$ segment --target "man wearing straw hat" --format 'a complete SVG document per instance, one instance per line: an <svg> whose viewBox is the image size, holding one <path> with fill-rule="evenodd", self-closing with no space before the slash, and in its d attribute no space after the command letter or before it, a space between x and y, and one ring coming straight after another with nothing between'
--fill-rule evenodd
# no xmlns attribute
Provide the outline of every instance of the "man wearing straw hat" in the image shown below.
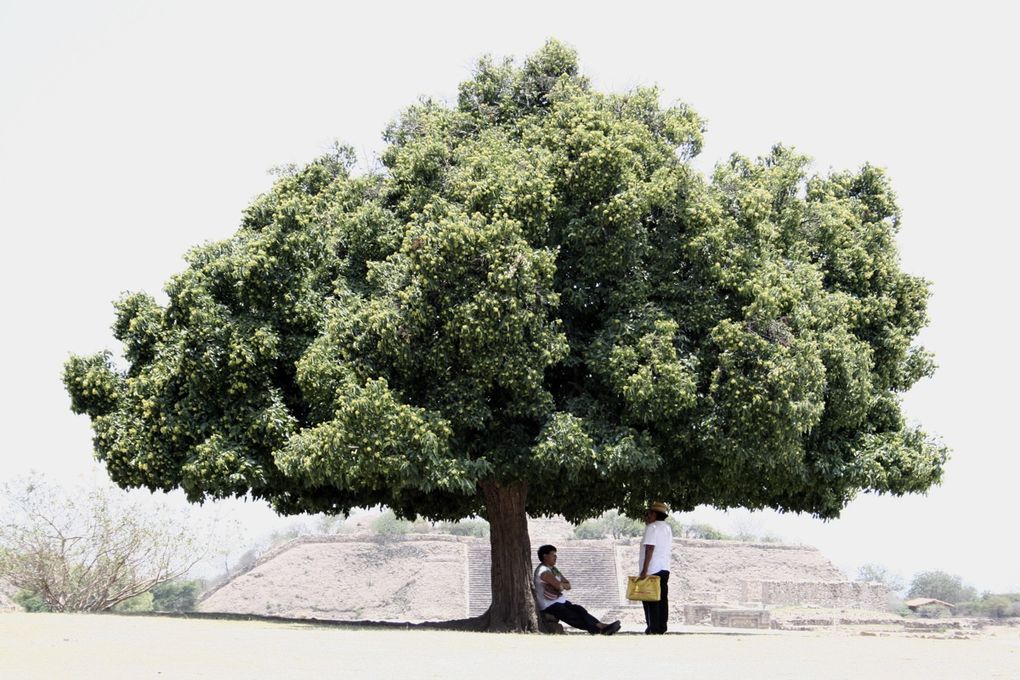
<svg viewBox="0 0 1020 680"><path fill-rule="evenodd" d="M659 576L661 599L656 602L643 602L646 625L645 634L665 634L667 629L668 607L668 581L670 573L670 562L672 542L672 531L666 521L670 509L663 502L651 502L645 513L646 528L639 550L639 577L644 578L650 575Z"/></svg>

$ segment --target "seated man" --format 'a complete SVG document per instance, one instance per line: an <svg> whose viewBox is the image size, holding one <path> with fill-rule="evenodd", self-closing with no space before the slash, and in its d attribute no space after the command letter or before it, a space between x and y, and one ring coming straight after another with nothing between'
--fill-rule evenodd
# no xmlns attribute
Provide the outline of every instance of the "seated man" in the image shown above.
<svg viewBox="0 0 1020 680"><path fill-rule="evenodd" d="M557 558L556 548L551 545L543 545L538 550L539 564L534 573L534 586L540 612L550 614L558 620L571 626L595 634L612 635L620 629L620 620L607 624L599 621L582 607L568 601L562 592L571 588L570 583L555 566Z"/></svg>

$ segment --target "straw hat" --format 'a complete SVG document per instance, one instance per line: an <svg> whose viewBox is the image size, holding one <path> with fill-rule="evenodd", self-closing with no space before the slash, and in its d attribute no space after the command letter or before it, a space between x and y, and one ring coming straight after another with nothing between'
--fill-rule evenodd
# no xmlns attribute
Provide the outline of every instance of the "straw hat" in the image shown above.
<svg viewBox="0 0 1020 680"><path fill-rule="evenodd" d="M668 516L669 510L668 506L664 503L659 501L650 503L647 509L653 511L660 512Z"/></svg>

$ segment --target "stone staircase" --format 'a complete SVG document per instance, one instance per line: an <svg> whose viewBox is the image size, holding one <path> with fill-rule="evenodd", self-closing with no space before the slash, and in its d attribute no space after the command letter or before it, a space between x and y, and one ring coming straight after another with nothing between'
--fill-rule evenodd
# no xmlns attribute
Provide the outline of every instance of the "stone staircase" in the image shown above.
<svg viewBox="0 0 1020 680"><path fill-rule="evenodd" d="M479 615L485 612L491 603L491 571L490 548L488 542L479 542L468 546L467 552L468 558L467 572L468 576L468 616L471 617Z"/></svg>
<svg viewBox="0 0 1020 680"><path fill-rule="evenodd" d="M572 588L567 595L568 599L583 606L594 614L621 608L620 594L614 548L612 544L598 545L564 545L557 549L558 567L571 582ZM488 544L476 544L468 547L468 615L474 616L484 613L491 603L491 572L490 549ZM532 555L532 570L537 566L537 558Z"/></svg>

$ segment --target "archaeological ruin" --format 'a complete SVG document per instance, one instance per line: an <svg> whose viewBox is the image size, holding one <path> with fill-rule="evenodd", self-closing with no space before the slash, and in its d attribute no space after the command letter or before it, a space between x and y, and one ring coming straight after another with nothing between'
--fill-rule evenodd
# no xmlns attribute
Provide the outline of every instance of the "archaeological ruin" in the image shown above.
<svg viewBox="0 0 1020 680"><path fill-rule="evenodd" d="M204 595L199 611L331 620L408 622L454 620L483 613L490 603L488 539L431 534L385 537L369 534L300 537L264 554L252 567ZM784 607L885 611L889 593L883 585L851 582L815 548L799 545L710 540L675 539L670 587L671 620L678 623L751 628L769 628L771 611ZM558 565L574 585L570 598L604 620L620 619L634 625L644 622L641 605L625 599L626 576L637 573L638 540L572 540L569 524L555 520L531 520L532 548L548 542L558 546Z"/></svg>

